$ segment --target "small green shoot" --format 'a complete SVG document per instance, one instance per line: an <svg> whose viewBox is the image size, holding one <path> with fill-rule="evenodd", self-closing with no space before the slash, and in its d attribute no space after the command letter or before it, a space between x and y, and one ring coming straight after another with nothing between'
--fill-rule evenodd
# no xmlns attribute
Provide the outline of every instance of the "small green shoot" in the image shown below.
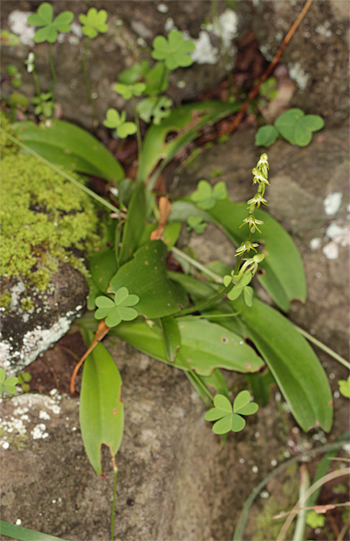
<svg viewBox="0 0 350 541"><path fill-rule="evenodd" d="M73 21L74 15L71 11L65 11L61 13L53 20L53 8L51 4L47 2L43 2L39 7L36 14L29 15L27 22L31 25L37 27L41 27L35 32L34 39L35 43L41 43L46 41L52 44L52 43L56 42L58 36L58 32L67 33L71 31L70 23Z"/></svg>
<svg viewBox="0 0 350 541"><path fill-rule="evenodd" d="M153 96L144 99L139 102L136 108L139 115L141 119L150 124L152 117L153 119L153 124L159 125L163 119L168 117L170 114L170 108L172 105L172 100L164 96L160 97Z"/></svg>
<svg viewBox="0 0 350 541"><path fill-rule="evenodd" d="M159 60L164 60L167 69L171 71L179 67L187 67L191 65L193 61L189 54L191 52L195 50L195 44L189 40L185 40L181 32L177 30L172 30L168 36L168 40L163 36L158 36L154 39L153 44L152 58Z"/></svg>
<svg viewBox="0 0 350 541"><path fill-rule="evenodd" d="M24 392L28 392L30 391L30 387L29 382L31 381L32 377L30 373L28 372L20 372L18 375L18 383L21 387L23 391Z"/></svg>
<svg viewBox="0 0 350 541"><path fill-rule="evenodd" d="M129 307L136 305L139 301L139 297L136 295L129 295L129 290L125 287L121 287L116 293L113 301L109 298L105 296L96 297L95 303L98 308L95 313L95 319L105 319L105 322L108 327L114 327L123 321L130 321L134 319L138 316L138 312L134 309Z"/></svg>
<svg viewBox="0 0 350 541"><path fill-rule="evenodd" d="M199 234L202 234L205 230L207 226L207 225L200 216L190 216L187 220L188 228L187 226L187 231L191 231L192 229L195 233Z"/></svg>
<svg viewBox="0 0 350 541"><path fill-rule="evenodd" d="M126 122L126 113L124 110L121 115L114 109L108 109L106 116L106 120L103 123L107 128L116 129L118 137L123 139L130 135L134 134L137 130L136 124L132 122Z"/></svg>
<svg viewBox="0 0 350 541"><path fill-rule="evenodd" d="M6 378L5 370L2 368L0 368L0 392L1 396L4 392L4 390L6 390L8 394L16 394L17 390L16 385L18 382L18 378L16 377L12 377Z"/></svg>
<svg viewBox="0 0 350 541"><path fill-rule="evenodd" d="M19 36L6 30L2 30L0 33L0 43L1 45L5 45L13 47L19 45L21 42Z"/></svg>
<svg viewBox="0 0 350 541"><path fill-rule="evenodd" d="M41 100L37 97L32 98L32 102L35 106L34 113L37 115L43 114L46 118L50 118L54 115L55 105L53 98L52 92L41 93Z"/></svg>
<svg viewBox="0 0 350 541"><path fill-rule="evenodd" d="M273 144L279 136L285 139L293 145L302 146L300 147L307 146L311 141L313 132L322 129L324 125L323 119L317 115L305 115L303 111L296 108L292 108L279 116L273 126L264 126L259 129L256 134L255 144L258 146L269 146Z"/></svg>
<svg viewBox="0 0 350 541"><path fill-rule="evenodd" d="M215 434L225 434L231 431L238 432L242 430L245 426L246 422L242 415L251 415L257 412L258 406L255 402L250 402L251 398L249 391L242 391L237 396L232 407L230 402L227 397L219 394L214 397L214 407L207 412L205 416L205 420L210 421L216 421L212 429Z"/></svg>
<svg viewBox="0 0 350 541"><path fill-rule="evenodd" d="M115 91L119 94L126 100L127 100L133 97L133 96L137 97L141 96L147 86L143 83L124 84L118 83L117 83L114 87Z"/></svg>
<svg viewBox="0 0 350 541"><path fill-rule="evenodd" d="M103 9L99 11L95 8L90 8L87 15L83 14L79 15L79 20L82 25L82 33L89 38L93 39L93 38L97 37L98 33L106 33L109 27L106 23L107 19L107 12Z"/></svg>
<svg viewBox="0 0 350 541"><path fill-rule="evenodd" d="M339 387L339 391L344 397L349 398L350 398L350 376L346 379L348 380L340 380L338 381Z"/></svg>
<svg viewBox="0 0 350 541"><path fill-rule="evenodd" d="M18 88L21 86L22 82L22 76L21 74L15 65L8 65L6 68L6 72L11 78L11 84L14 88Z"/></svg>
<svg viewBox="0 0 350 541"><path fill-rule="evenodd" d="M200 208L204 210L208 210L213 208L218 200L225 200L227 197L227 193L226 184L222 181L218 182L213 189L207 180L200 180L197 186L197 190L191 195L191 200Z"/></svg>
<svg viewBox="0 0 350 541"><path fill-rule="evenodd" d="M315 510L310 510L307 512L306 519L306 524L309 526L314 529L323 527L325 523L325 516L322 514L317 513Z"/></svg>

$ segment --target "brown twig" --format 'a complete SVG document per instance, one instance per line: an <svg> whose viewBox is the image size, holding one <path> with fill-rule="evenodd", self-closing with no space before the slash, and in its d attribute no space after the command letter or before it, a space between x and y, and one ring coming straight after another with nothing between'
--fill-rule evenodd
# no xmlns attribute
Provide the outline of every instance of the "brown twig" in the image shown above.
<svg viewBox="0 0 350 541"><path fill-rule="evenodd" d="M251 100L257 96L260 86L269 76L275 68L281 57L285 48L291 39L307 12L311 5L313 0L307 0L300 14L285 37L284 40L275 56L259 80L248 95L248 101L244 102L239 112L230 126L219 133L219 136L230 134L236 129L242 120Z"/></svg>
<svg viewBox="0 0 350 541"><path fill-rule="evenodd" d="M70 386L70 390L73 395L75 391L75 380L78 372L81 366L87 357L104 337L110 329L105 323L103 319L99 324L96 333L92 342L88 349L84 355L77 364L74 369L71 379Z"/></svg>

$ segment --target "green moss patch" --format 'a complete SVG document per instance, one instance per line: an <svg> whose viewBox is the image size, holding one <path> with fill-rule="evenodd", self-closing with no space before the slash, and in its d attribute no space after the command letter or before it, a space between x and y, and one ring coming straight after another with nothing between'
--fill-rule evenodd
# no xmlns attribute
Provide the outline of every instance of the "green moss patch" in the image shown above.
<svg viewBox="0 0 350 541"><path fill-rule="evenodd" d="M22 278L41 290L45 290L52 275L57 269L60 262L67 262L83 271L83 263L73 254L74 250L85 250L98 241L96 236L97 220L93 203L87 195L69 182L33 157L9 152L1 162L1 175L2 179L0 191L2 203L1 207L2 241L0 273L7 278Z"/></svg>

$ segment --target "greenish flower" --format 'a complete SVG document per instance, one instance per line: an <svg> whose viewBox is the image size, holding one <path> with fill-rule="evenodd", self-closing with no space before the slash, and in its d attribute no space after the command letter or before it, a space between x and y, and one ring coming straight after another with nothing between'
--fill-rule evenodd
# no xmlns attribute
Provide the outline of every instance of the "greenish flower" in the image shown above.
<svg viewBox="0 0 350 541"><path fill-rule="evenodd" d="M253 216L249 216L243 220L243 222L240 227L241 227L247 223L252 234L253 232L254 234L255 230L256 230L260 232L261 234L261 232L257 225L258 224L260 225L264 223L263 221L257 219Z"/></svg>
<svg viewBox="0 0 350 541"><path fill-rule="evenodd" d="M265 205L268 205L266 199L264 199L260 193L257 193L253 198L247 201L247 202L249 206L247 207L249 210L257 206L257 208L259 208L261 203Z"/></svg>
<svg viewBox="0 0 350 541"><path fill-rule="evenodd" d="M256 252L258 251L255 248L259 246L259 244L257 243L253 243L247 240L248 241L244 241L236 250L236 253L237 255L242 254L245 252L249 253L250 251L251 250L252 250Z"/></svg>
<svg viewBox="0 0 350 541"><path fill-rule="evenodd" d="M270 185L265 175L259 169L255 168L253 168L252 172L254 176L253 183L254 184L258 182L260 184L265 184Z"/></svg>

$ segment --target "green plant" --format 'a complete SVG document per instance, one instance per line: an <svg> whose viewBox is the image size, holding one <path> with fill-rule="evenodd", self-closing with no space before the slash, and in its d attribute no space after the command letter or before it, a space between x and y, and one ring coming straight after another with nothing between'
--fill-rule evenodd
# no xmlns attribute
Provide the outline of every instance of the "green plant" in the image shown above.
<svg viewBox="0 0 350 541"><path fill-rule="evenodd" d="M39 7L36 14L29 15L27 23L40 28L35 32L34 41L37 43L41 43L47 41L49 45L50 66L54 84L57 79L53 61L52 48L52 44L56 42L58 36L58 32L67 33L71 31L70 23L73 21L74 15L71 11L65 11L61 13L54 19L53 16L53 8L51 4L47 2L43 2Z"/></svg>
<svg viewBox="0 0 350 541"><path fill-rule="evenodd" d="M18 375L18 383L21 387L24 393L25 392L29 392L30 390L30 386L29 382L31 381L32 377L30 373L28 372L20 372Z"/></svg>
<svg viewBox="0 0 350 541"><path fill-rule="evenodd" d="M3 395L5 389L8 394L16 394L17 390L16 386L18 382L19 381L17 377L12 377L6 378L6 376L5 372L3 368L0 368L0 394Z"/></svg>
<svg viewBox="0 0 350 541"><path fill-rule="evenodd" d="M256 134L255 143L258 146L270 146L280 137L285 139L293 145L306 146L311 142L313 132L322 129L324 125L323 119L317 115L305 115L301 109L292 108L279 116L275 122L274 126L264 126L260 127Z"/></svg>
<svg viewBox="0 0 350 541"><path fill-rule="evenodd" d="M338 381L339 387L339 392L345 397L350 398L350 376L346 379L348 380L340 380Z"/></svg>
<svg viewBox="0 0 350 541"><path fill-rule="evenodd" d="M258 408L258 405L251 401L251 397L249 391L243 391L237 395L232 408L230 401L224 395L216 395L214 399L214 408L210 409L206 414L204 418L208 421L216 421L213 426L213 432L216 434L225 434L231 430L234 432L240 432L245 426L246 422L242 416L243 415L251 415L257 412Z"/></svg>
<svg viewBox="0 0 350 541"><path fill-rule="evenodd" d="M11 78L11 83L14 88L18 88L21 86L22 82L22 76L16 66L12 65L8 65L6 68L6 72Z"/></svg>

